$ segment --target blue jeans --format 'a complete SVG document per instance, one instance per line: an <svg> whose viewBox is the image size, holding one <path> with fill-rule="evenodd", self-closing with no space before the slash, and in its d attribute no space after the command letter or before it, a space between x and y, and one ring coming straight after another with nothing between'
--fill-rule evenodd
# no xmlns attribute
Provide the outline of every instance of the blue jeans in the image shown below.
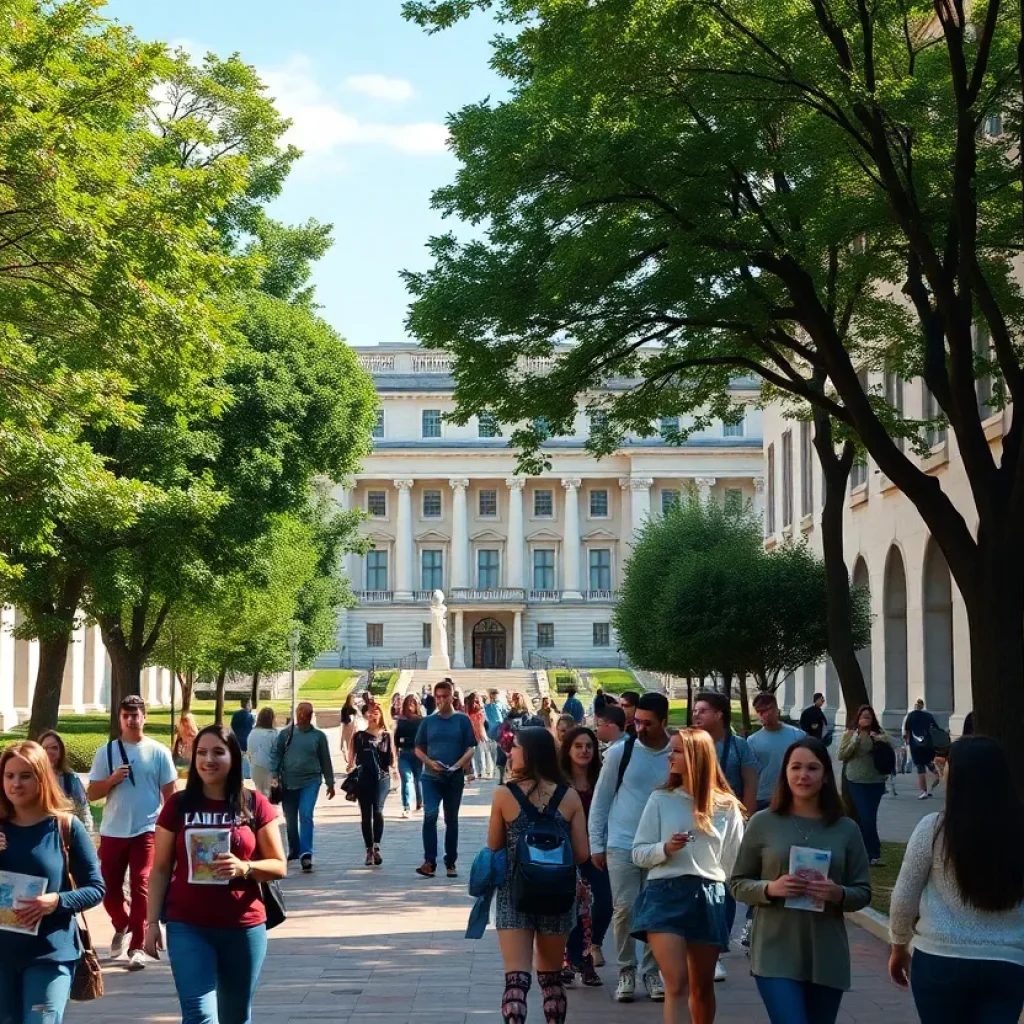
<svg viewBox="0 0 1024 1024"><path fill-rule="evenodd" d="M313 853L314 810L320 787L320 781L309 783L298 789L284 789L282 795L282 806L285 814L288 845L288 859L296 859L302 855Z"/></svg>
<svg viewBox="0 0 1024 1024"><path fill-rule="evenodd" d="M401 780L402 805L404 810L411 810L413 806L419 808L423 803L421 779L423 764L413 751L401 751L399 755L399 769ZM415 805L413 803L413 794L415 794Z"/></svg>
<svg viewBox="0 0 1024 1024"><path fill-rule="evenodd" d="M264 924L248 928L220 928L198 927L172 921L167 924L168 955L182 1012L182 1024L250 1024L251 1006L267 947L267 933Z"/></svg>
<svg viewBox="0 0 1024 1024"><path fill-rule="evenodd" d="M457 771L442 777L435 777L425 773L421 778L424 806L424 817L422 829L425 862L436 865L437 859L437 825L439 810L443 807L445 826L445 855L444 860L446 867L453 868L456 864L458 853L458 817L464 786L464 772Z"/></svg>
<svg viewBox="0 0 1024 1024"><path fill-rule="evenodd" d="M1009 962L951 958L914 951L911 964L910 983L916 1007L922 1024L959 1024L968 1020L973 1024L1017 1024L1024 1007L1024 967Z"/></svg>
<svg viewBox="0 0 1024 1024"><path fill-rule="evenodd" d="M74 963L36 961L23 966L0 963L0 1024L61 1024L70 992Z"/></svg>
<svg viewBox="0 0 1024 1024"><path fill-rule="evenodd" d="M584 880L590 888L592 896L591 919L591 941L593 946L601 946L612 919L612 896L610 879L607 871L599 869L589 860L578 868ZM578 920L567 940L566 955L569 962L577 966L581 964L584 953L584 939L582 923Z"/></svg>
<svg viewBox="0 0 1024 1024"><path fill-rule="evenodd" d="M878 809L885 792L885 782L860 783L847 780L850 795L857 812L861 834L870 860L878 859L881 855L881 844L877 828Z"/></svg>
<svg viewBox="0 0 1024 1024"><path fill-rule="evenodd" d="M840 989L790 979L755 976L755 982L772 1024L835 1024L843 994Z"/></svg>

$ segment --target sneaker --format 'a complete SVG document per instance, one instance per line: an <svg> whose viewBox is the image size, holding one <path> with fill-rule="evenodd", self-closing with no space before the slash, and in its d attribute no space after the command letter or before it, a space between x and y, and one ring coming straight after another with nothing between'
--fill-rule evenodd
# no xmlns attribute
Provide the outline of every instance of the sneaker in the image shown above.
<svg viewBox="0 0 1024 1024"><path fill-rule="evenodd" d="M715 968L714 977L714 982L723 982L727 980L728 974L727 970L721 959L717 959Z"/></svg>
<svg viewBox="0 0 1024 1024"><path fill-rule="evenodd" d="M147 959L146 955L142 949L134 949L129 951L127 969L131 971L137 971L145 968Z"/></svg>
<svg viewBox="0 0 1024 1024"><path fill-rule="evenodd" d="M627 968L619 970L619 976L614 998L618 1002L630 1002L634 1001L636 983L635 974L635 969L631 968Z"/></svg>
<svg viewBox="0 0 1024 1024"><path fill-rule="evenodd" d="M605 966L605 960L601 946L591 946L591 954L593 961L594 967L601 967Z"/></svg>
<svg viewBox="0 0 1024 1024"><path fill-rule="evenodd" d="M924 791L919 794L918 800L925 800L929 799L933 797L933 793L928 791Z"/></svg>
<svg viewBox="0 0 1024 1024"><path fill-rule="evenodd" d="M458 878L458 873L456 868L453 864L452 866L446 866L446 874L448 878Z"/></svg>
<svg viewBox="0 0 1024 1024"><path fill-rule="evenodd" d="M125 950L127 935L127 931L115 931L111 944L110 951L110 959L117 959L121 957Z"/></svg>
<svg viewBox="0 0 1024 1024"><path fill-rule="evenodd" d="M885 862L880 858L877 858L870 860L870 867L881 867L885 866Z"/></svg>
<svg viewBox="0 0 1024 1024"><path fill-rule="evenodd" d="M582 982L585 987L598 987L603 985L603 981L596 971L594 965L592 955L586 955L583 960L582 968L580 972Z"/></svg>
<svg viewBox="0 0 1024 1024"><path fill-rule="evenodd" d="M372 852L372 861L375 866L380 866L383 862L379 847L380 846L374 845Z"/></svg>
<svg viewBox="0 0 1024 1024"><path fill-rule="evenodd" d="M404 819L409 819L411 816L411 812L409 808L404 808L401 817Z"/></svg>
<svg viewBox="0 0 1024 1024"><path fill-rule="evenodd" d="M644 985L651 1001L660 1002L665 1000L665 988L664 983L659 972L655 971L644 975L643 978Z"/></svg>
<svg viewBox="0 0 1024 1024"><path fill-rule="evenodd" d="M374 860L373 851L371 847L366 850L365 862L364 860L365 866L371 867L374 866Z"/></svg>
<svg viewBox="0 0 1024 1024"><path fill-rule="evenodd" d="M740 942L743 947L748 948L750 947L752 922L748 921L744 925L741 934Z"/></svg>
<svg viewBox="0 0 1024 1024"><path fill-rule="evenodd" d="M428 862L424 862L421 866L415 869L416 873L427 878L431 878L435 877L436 867L433 863Z"/></svg>
<svg viewBox="0 0 1024 1024"><path fill-rule="evenodd" d="M301 865L301 870L306 873L313 871L313 855L308 853L302 855L300 859Z"/></svg>

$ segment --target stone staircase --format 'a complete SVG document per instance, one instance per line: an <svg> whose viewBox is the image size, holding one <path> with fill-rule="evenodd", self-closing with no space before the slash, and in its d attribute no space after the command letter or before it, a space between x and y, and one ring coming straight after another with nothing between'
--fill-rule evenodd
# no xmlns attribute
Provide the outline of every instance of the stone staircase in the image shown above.
<svg viewBox="0 0 1024 1024"><path fill-rule="evenodd" d="M432 686L445 677L451 678L455 685L464 695L474 691L486 691L492 687L507 692L517 691L523 694L529 707L531 699L540 696L536 672L529 670L484 670L474 669L452 670L423 670L417 669L412 672L412 679L407 692L419 693L424 685Z"/></svg>

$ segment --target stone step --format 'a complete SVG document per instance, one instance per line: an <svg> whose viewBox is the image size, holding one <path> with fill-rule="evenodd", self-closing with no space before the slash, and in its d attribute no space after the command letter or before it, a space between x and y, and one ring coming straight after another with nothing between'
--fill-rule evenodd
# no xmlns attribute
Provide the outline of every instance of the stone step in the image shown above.
<svg viewBox="0 0 1024 1024"><path fill-rule="evenodd" d="M538 686L535 672L524 670L422 670L416 669L413 674L410 692L417 692L425 685L432 685L448 676L463 693L475 690L483 690L493 688L506 691L518 690L526 695L538 693Z"/></svg>

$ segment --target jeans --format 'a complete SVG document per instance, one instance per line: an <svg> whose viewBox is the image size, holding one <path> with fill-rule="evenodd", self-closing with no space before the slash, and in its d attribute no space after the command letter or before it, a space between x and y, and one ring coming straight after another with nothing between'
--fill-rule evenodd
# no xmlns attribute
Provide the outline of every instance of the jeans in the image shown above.
<svg viewBox="0 0 1024 1024"><path fill-rule="evenodd" d="M167 925L168 956L182 1012L182 1024L250 1024L252 1002L267 948L267 934L265 924L247 928L221 928L199 927L171 921Z"/></svg>
<svg viewBox="0 0 1024 1024"><path fill-rule="evenodd" d="M591 890L591 946L601 946L612 919L612 891L608 872L597 868L590 860L579 867L581 876ZM578 919L567 941L566 956L571 964L581 965L584 954L584 938L582 922Z"/></svg>
<svg viewBox="0 0 1024 1024"><path fill-rule="evenodd" d="M968 1021L972 1024L1017 1024L1024 1007L1024 967L1010 962L951 958L914 951L911 964L910 985L921 1024L961 1024Z"/></svg>
<svg viewBox="0 0 1024 1024"><path fill-rule="evenodd" d="M415 795L415 805L417 809L422 806L423 802L421 779L423 764L413 751L401 751L399 755L399 771L401 779L401 785L402 805L404 810L411 810L413 806L413 792Z"/></svg>
<svg viewBox="0 0 1024 1024"><path fill-rule="evenodd" d="M880 859L881 854L881 844L877 829L877 818L879 806L885 791L885 782L859 783L848 780L849 793L857 812L858 822L867 852L870 860Z"/></svg>
<svg viewBox="0 0 1024 1024"><path fill-rule="evenodd" d="M297 789L284 789L282 793L282 806L285 814L288 845L288 859L296 859L305 854L313 855L314 810L320 787L319 780Z"/></svg>
<svg viewBox="0 0 1024 1024"><path fill-rule="evenodd" d="M484 739L478 741L473 753L473 766L474 774L478 777L489 776L493 774L494 768L494 764L493 755L491 749L491 741Z"/></svg>
<svg viewBox="0 0 1024 1024"><path fill-rule="evenodd" d="M144 833L130 838L101 837L99 849L101 872L105 886L103 905L116 931L130 933L129 950L143 949L147 914L149 877L153 866L155 833ZM126 906L123 891L126 871L130 878L130 906Z"/></svg>
<svg viewBox="0 0 1024 1024"><path fill-rule="evenodd" d="M635 969L637 964L636 949L637 940L631 935L633 908L637 897L646 880L645 872L633 864L631 849L607 849L606 855L612 900L612 928L617 950L618 966L620 970L630 968ZM658 966L649 946L644 942L641 969L642 975L658 972Z"/></svg>
<svg viewBox="0 0 1024 1024"><path fill-rule="evenodd" d="M456 771L438 778L425 773L422 778L422 787L424 803L424 817L422 829L425 862L436 865L437 859L437 825L439 810L443 807L445 826L445 866L451 869L455 866L458 854L458 817L464 786L464 772Z"/></svg>
<svg viewBox="0 0 1024 1024"><path fill-rule="evenodd" d="M386 776L377 780L375 789L371 786L359 788L358 800L361 816L361 826L364 843L367 849L379 844L382 837L384 825L383 809L390 790L390 779Z"/></svg>
<svg viewBox="0 0 1024 1024"><path fill-rule="evenodd" d="M0 963L0 1024L61 1024L71 988L72 975L75 964L43 961L36 961L24 966Z"/></svg>
<svg viewBox="0 0 1024 1024"><path fill-rule="evenodd" d="M835 1024L844 992L835 988L783 978L768 978L754 975L755 982L769 1017L771 1024Z"/></svg>

